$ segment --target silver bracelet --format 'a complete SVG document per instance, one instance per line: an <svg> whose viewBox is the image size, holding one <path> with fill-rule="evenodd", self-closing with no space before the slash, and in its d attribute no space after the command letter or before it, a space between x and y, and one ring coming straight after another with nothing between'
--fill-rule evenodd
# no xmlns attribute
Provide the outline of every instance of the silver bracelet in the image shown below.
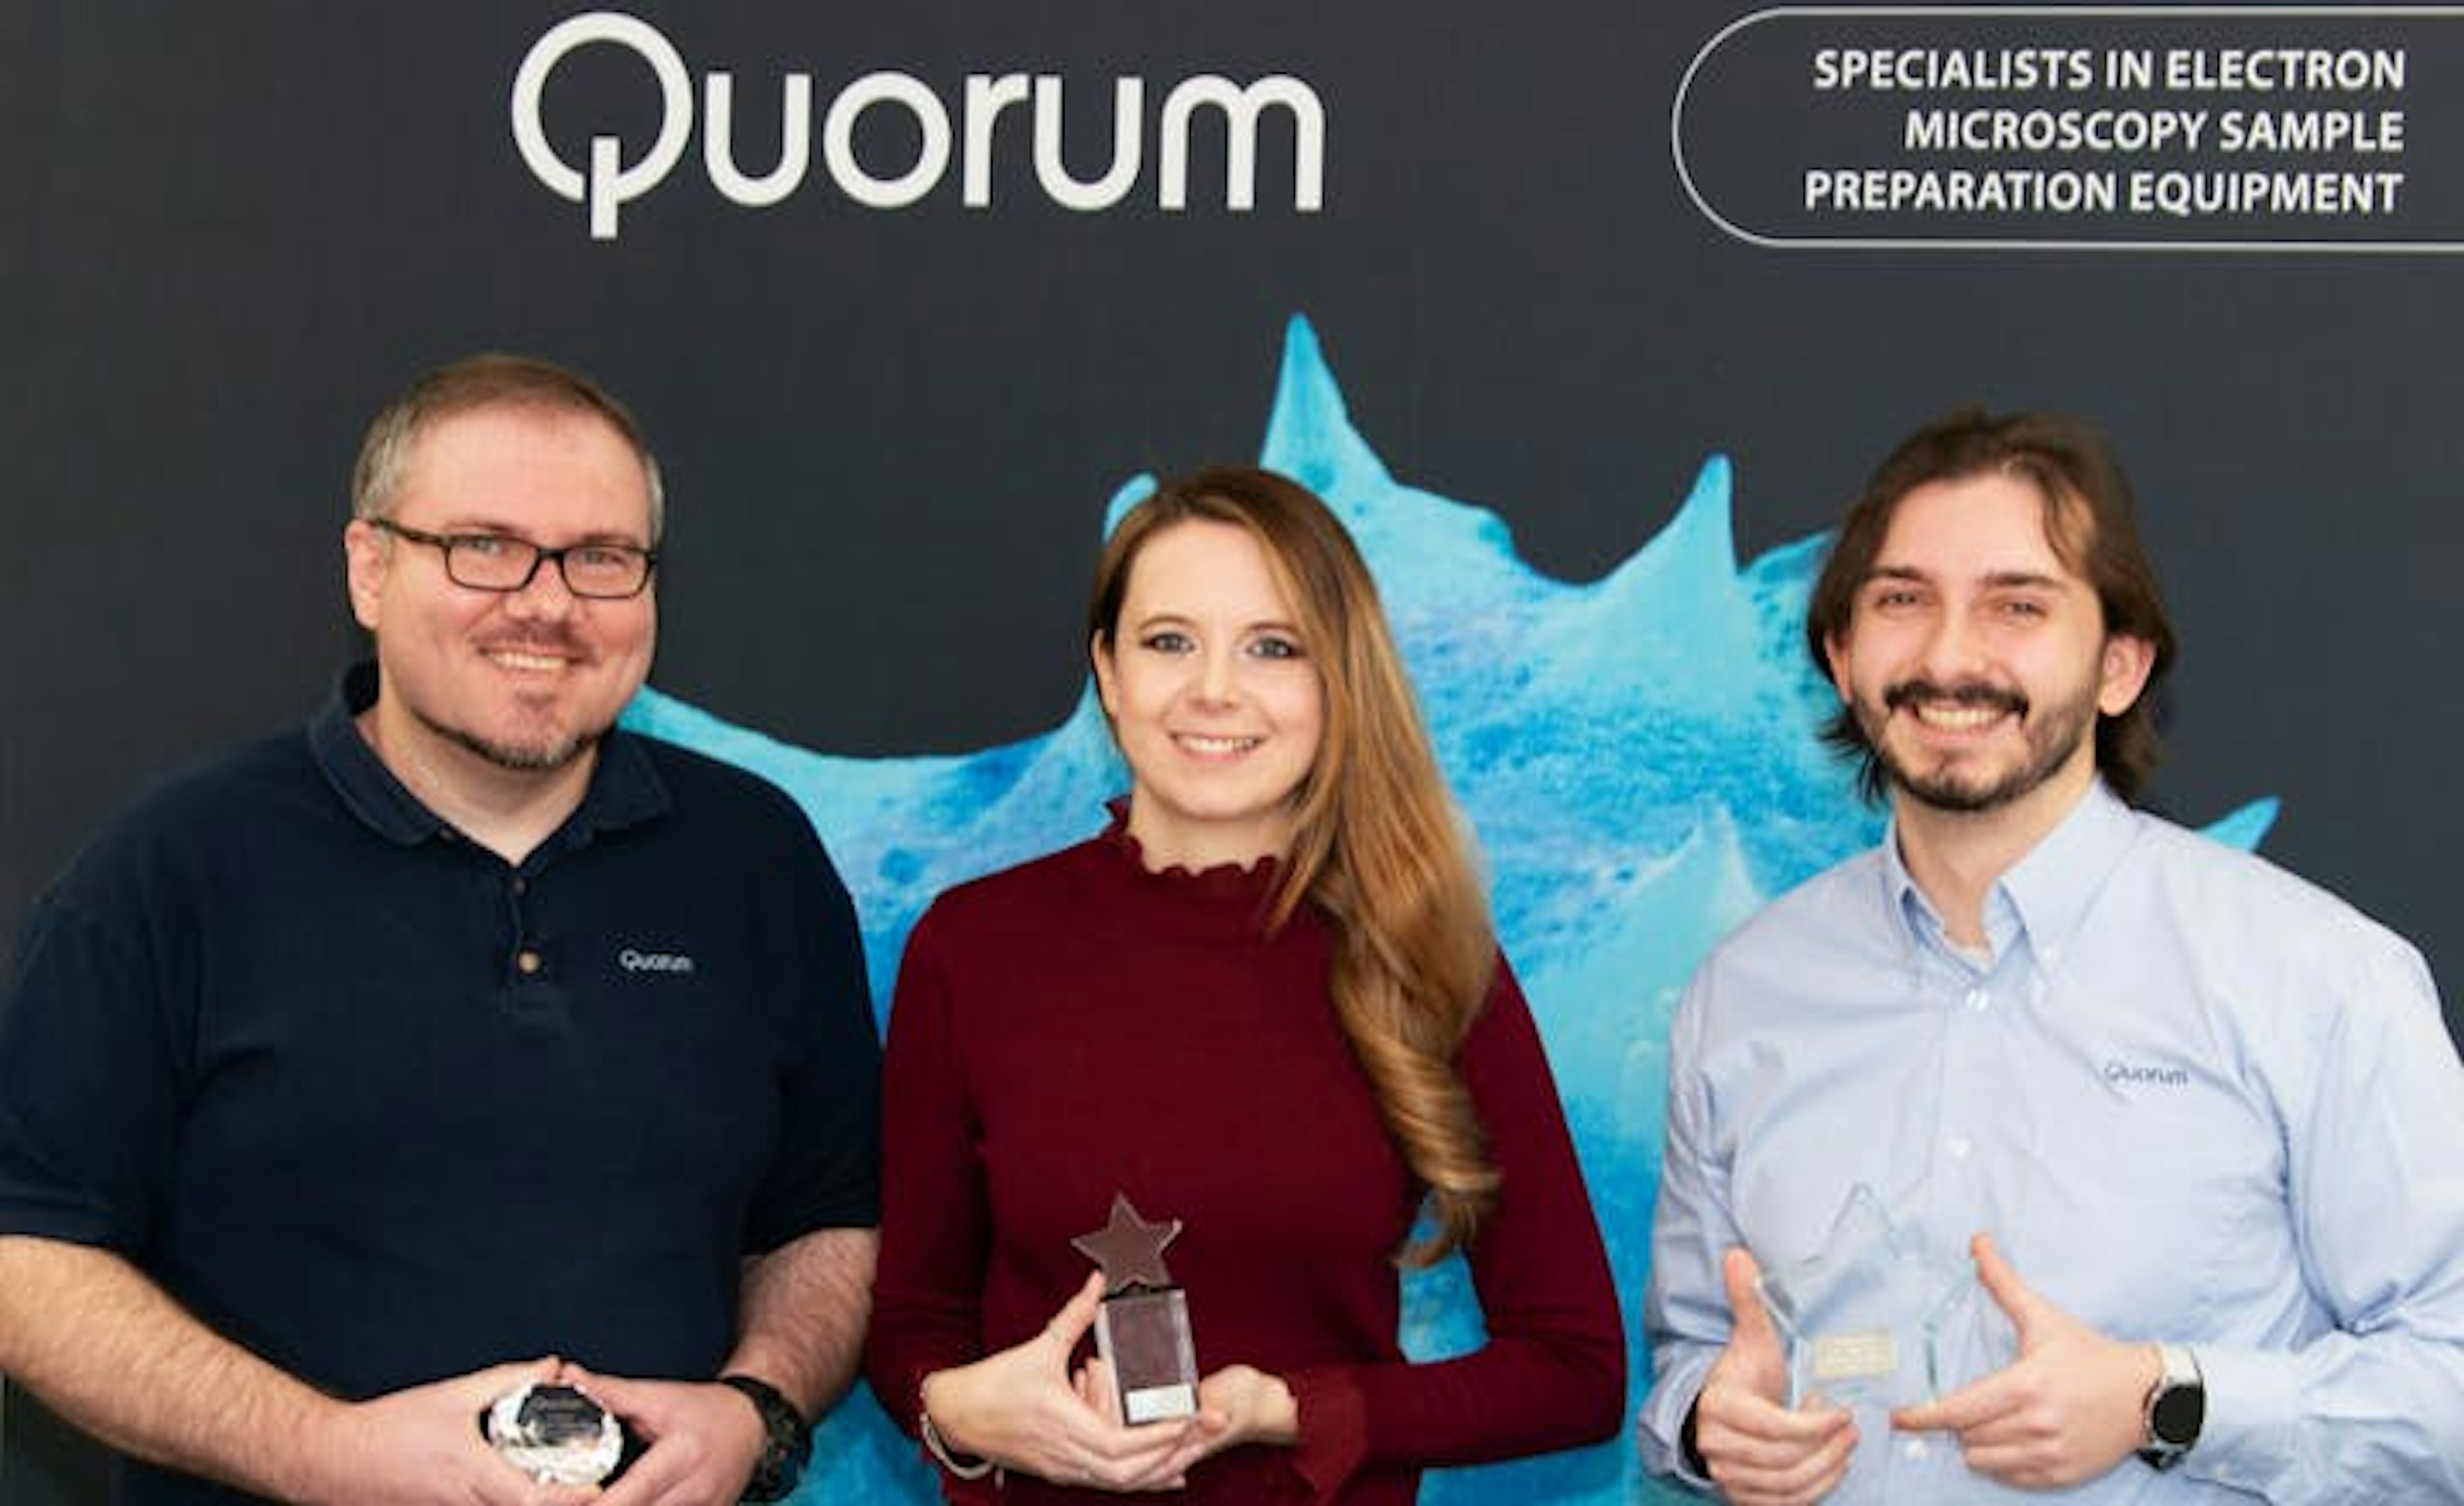
<svg viewBox="0 0 2464 1506"><path fill-rule="evenodd" d="M927 1450L941 1467L957 1479L970 1481L981 1478L995 1470L996 1466L991 1459L976 1458L970 1463L962 1464L939 1434L929 1412L919 1403L918 1419L918 1433Z"/></svg>

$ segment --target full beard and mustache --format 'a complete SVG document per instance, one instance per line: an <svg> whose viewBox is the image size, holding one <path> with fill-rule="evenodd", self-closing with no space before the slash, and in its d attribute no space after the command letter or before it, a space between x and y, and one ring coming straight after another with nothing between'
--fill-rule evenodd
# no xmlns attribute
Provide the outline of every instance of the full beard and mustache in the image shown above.
<svg viewBox="0 0 2464 1506"><path fill-rule="evenodd" d="M1973 681L1946 686L1918 677L1886 686L1879 705L1860 697L1854 705L1857 722L1893 786L1909 799L1939 811L1973 815L2005 807L2041 786L2060 772L2092 736L2099 709L2094 686L2037 709L2026 696L2010 688ZM2022 734L2023 757L1995 775L1965 770L1961 759L1946 757L1924 768L1895 747L1889 736L1896 712L1914 712L1921 703L1996 711L2015 719Z"/></svg>

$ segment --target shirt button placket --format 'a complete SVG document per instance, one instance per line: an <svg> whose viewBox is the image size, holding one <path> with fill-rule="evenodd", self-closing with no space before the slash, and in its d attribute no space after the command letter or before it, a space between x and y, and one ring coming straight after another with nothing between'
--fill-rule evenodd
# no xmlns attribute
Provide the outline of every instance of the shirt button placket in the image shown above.
<svg viewBox="0 0 2464 1506"><path fill-rule="evenodd" d="M1978 1065L1991 1051L1984 1035L1990 1027L1993 999L1986 981L1971 975L1952 979L1945 1003L1942 1110L1937 1131L1933 1205L1934 1220L1928 1239L1948 1239L1970 1224L1983 1205L1973 1133L1991 1106L1975 1098L1987 1077Z"/></svg>
<svg viewBox="0 0 2464 1506"><path fill-rule="evenodd" d="M504 892L514 948L512 960L517 982L538 981L546 970L547 963L527 912L527 903L532 886L524 875L517 871L507 874Z"/></svg>

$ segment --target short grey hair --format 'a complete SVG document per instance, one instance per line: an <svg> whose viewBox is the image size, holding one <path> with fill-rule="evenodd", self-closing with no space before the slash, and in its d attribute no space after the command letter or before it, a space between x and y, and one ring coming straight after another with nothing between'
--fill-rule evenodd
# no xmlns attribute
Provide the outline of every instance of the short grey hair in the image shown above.
<svg viewBox="0 0 2464 1506"><path fill-rule="evenodd" d="M421 375L375 417L365 433L354 470L352 488L353 515L365 520L391 517L415 439L431 425L452 415L502 406L595 415L609 424L630 446L643 465L649 501L649 544L655 548L664 531L664 489L659 466L630 410L590 377L539 358L494 352L469 356Z"/></svg>

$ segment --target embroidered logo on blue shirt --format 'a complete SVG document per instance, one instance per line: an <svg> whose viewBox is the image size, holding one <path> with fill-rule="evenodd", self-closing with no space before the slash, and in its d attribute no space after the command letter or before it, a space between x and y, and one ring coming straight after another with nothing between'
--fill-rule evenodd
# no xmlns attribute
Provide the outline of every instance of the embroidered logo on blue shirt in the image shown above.
<svg viewBox="0 0 2464 1506"><path fill-rule="evenodd" d="M2184 1068L2128 1063L2113 1057L2104 1063L2101 1073L2108 1082L2120 1085L2145 1085L2170 1087L2188 1086L2189 1074Z"/></svg>
<svg viewBox="0 0 2464 1506"><path fill-rule="evenodd" d="M693 959L688 954L640 951L628 947L620 951L616 959L623 969L631 973L645 973L693 974L696 970Z"/></svg>

